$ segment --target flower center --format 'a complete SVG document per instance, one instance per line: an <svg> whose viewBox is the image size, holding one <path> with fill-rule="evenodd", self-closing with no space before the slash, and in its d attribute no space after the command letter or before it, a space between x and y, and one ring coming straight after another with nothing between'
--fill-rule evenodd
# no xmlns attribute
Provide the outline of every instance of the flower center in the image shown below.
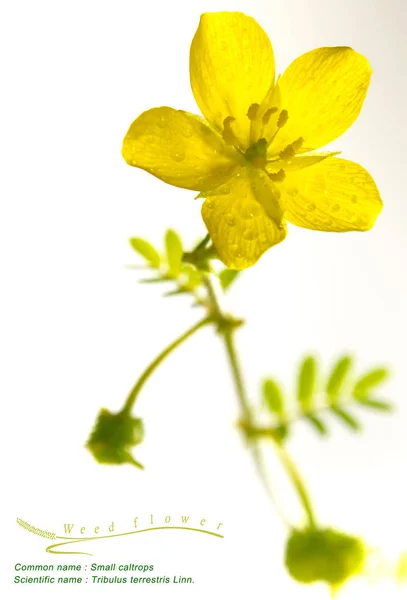
<svg viewBox="0 0 407 600"><path fill-rule="evenodd" d="M243 155L245 159L255 167L265 171L272 181L280 182L284 180L286 176L284 168L281 168L281 163L286 163L290 162L301 148L305 140L300 137L277 153L273 154L269 149L279 132L287 123L289 116L287 110L284 109L280 111L276 121L274 132L268 138L264 137L264 131L269 124L272 116L280 110L276 107L269 108L261 115L260 105L254 102L248 109L247 116L250 122L250 135L251 145L243 152L240 146L239 142L233 130L234 117L229 116L224 119L222 137L226 144L234 146L239 153ZM273 163L276 163L274 171L273 169Z"/></svg>

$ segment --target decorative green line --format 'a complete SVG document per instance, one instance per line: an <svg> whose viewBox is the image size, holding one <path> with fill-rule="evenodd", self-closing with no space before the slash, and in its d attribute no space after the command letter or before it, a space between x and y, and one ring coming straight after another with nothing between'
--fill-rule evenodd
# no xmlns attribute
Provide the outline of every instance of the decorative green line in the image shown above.
<svg viewBox="0 0 407 600"><path fill-rule="evenodd" d="M56 534L52 532L46 531L35 527L31 525L22 519L18 518L17 517L16 521L19 525L28 531L38 536L50 539L56 539Z"/></svg>
<svg viewBox="0 0 407 600"><path fill-rule="evenodd" d="M202 533L224 539L223 534L220 534L206 530L188 527L176 526L162 526L158 527L155 527L123 533L103 536L98 536L83 538L73 538L61 536L56 536L57 539L71 540L69 541L51 545L46 548L47 552L55 554L80 554L92 556L92 554L84 552L59 552L54 550L54 548L75 543L83 542L101 539L105 539L125 536L151 531L173 529L191 531Z"/></svg>

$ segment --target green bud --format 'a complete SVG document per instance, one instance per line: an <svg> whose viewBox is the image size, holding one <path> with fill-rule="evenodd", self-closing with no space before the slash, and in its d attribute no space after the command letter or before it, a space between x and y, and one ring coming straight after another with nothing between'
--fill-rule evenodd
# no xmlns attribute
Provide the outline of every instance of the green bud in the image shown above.
<svg viewBox="0 0 407 600"><path fill-rule="evenodd" d="M106 409L102 409L99 414L94 428L88 441L86 446L92 454L96 461L103 464L119 464L128 463L143 469L141 464L136 461L129 452L130 448L141 443L144 437L144 429L141 419L135 418L126 412L112 413Z"/></svg>
<svg viewBox="0 0 407 600"><path fill-rule="evenodd" d="M293 530L287 543L285 561L286 566L291 576L296 580L302 583L311 583L322 581L336 587L341 585L347 580L363 570L366 552L363 542L359 539L331 529L308 529L306 530Z"/></svg>

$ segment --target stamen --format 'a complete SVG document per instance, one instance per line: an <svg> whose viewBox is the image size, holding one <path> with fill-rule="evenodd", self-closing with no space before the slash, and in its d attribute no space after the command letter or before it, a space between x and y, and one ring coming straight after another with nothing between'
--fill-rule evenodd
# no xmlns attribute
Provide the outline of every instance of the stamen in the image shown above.
<svg viewBox="0 0 407 600"><path fill-rule="evenodd" d="M282 182L286 178L286 174L284 170L282 169L275 173L268 173L270 180L277 182Z"/></svg>
<svg viewBox="0 0 407 600"><path fill-rule="evenodd" d="M283 160L287 161L293 158L298 151L301 147L304 141L305 140L301 137L296 140L292 143L287 146L279 153L279 157Z"/></svg>
<svg viewBox="0 0 407 600"><path fill-rule="evenodd" d="M288 111L284 109L280 112L277 122L277 128L275 132L268 142L268 147L269 147L276 137L281 128L283 128L286 123L287 123L288 119Z"/></svg>
<svg viewBox="0 0 407 600"><path fill-rule="evenodd" d="M277 123L277 128L280 129L287 123L288 119L288 111L284 109L280 112Z"/></svg>
<svg viewBox="0 0 407 600"><path fill-rule="evenodd" d="M251 122L252 121L256 120L259 108L260 108L260 105L257 103L252 103L248 109L247 116Z"/></svg>
<svg viewBox="0 0 407 600"><path fill-rule="evenodd" d="M238 141L232 129L231 124L236 119L233 117L229 116L224 119L223 124L224 128L222 133L222 137L226 144L229 145L237 145Z"/></svg>
<svg viewBox="0 0 407 600"><path fill-rule="evenodd" d="M265 125L269 123L270 119L272 114L274 114L278 111L278 107L271 107L265 112L262 118L262 122L264 126Z"/></svg>
<svg viewBox="0 0 407 600"><path fill-rule="evenodd" d="M296 152L298 152L302 146L304 142L304 138L300 137L292 143L292 145L294 148Z"/></svg>

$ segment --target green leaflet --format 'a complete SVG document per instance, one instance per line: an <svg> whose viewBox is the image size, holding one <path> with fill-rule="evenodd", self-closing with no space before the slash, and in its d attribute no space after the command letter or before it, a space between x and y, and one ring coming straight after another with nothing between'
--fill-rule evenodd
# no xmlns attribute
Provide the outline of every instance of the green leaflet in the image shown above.
<svg viewBox="0 0 407 600"><path fill-rule="evenodd" d="M336 402L341 392L346 379L350 371L353 361L352 357L348 356L343 356L336 362L332 370L327 383L326 391L332 403Z"/></svg>
<svg viewBox="0 0 407 600"><path fill-rule="evenodd" d="M134 250L144 258L145 258L150 265L155 268L159 268L161 260L159 254L151 244L145 240L141 238L133 237L135 238L130 238L129 242Z"/></svg>
<svg viewBox="0 0 407 600"><path fill-rule="evenodd" d="M355 431L360 431L361 427L358 421L349 413L343 409L336 407L331 407L331 412L344 424Z"/></svg>
<svg viewBox="0 0 407 600"><path fill-rule="evenodd" d="M268 379L263 382L263 397L266 405L270 412L277 415L281 417L284 411L284 400L282 392L279 386L273 379Z"/></svg>
<svg viewBox="0 0 407 600"><path fill-rule="evenodd" d="M312 408L313 400L313 396L316 380L316 373L317 365L315 357L309 356L304 359L300 367L297 385L297 397L298 401L301 405L304 412L308 411Z"/></svg>
<svg viewBox="0 0 407 600"><path fill-rule="evenodd" d="M394 409L393 405L385 401L363 398L364 399L359 399L357 400L360 405L376 410L390 412Z"/></svg>
<svg viewBox="0 0 407 600"><path fill-rule="evenodd" d="M371 392L372 388L377 386L383 382L387 378L389 374L387 368L377 368L369 372L359 379L355 385L353 392L354 397L358 400L365 399Z"/></svg>
<svg viewBox="0 0 407 600"><path fill-rule="evenodd" d="M194 266L187 264L183 264L181 268L182 274L186 276L188 280L188 284L187 284L190 289L194 289L202 284L202 278L200 273Z"/></svg>
<svg viewBox="0 0 407 600"><path fill-rule="evenodd" d="M309 424L313 426L316 431L321 435L327 435L328 431L326 426L320 418L315 416L316 415L306 415L306 420Z"/></svg>
<svg viewBox="0 0 407 600"><path fill-rule="evenodd" d="M182 261L183 251L182 243L177 233L172 230L167 230L165 238L165 242L167 257L168 264L171 275L176 276L180 274Z"/></svg>

